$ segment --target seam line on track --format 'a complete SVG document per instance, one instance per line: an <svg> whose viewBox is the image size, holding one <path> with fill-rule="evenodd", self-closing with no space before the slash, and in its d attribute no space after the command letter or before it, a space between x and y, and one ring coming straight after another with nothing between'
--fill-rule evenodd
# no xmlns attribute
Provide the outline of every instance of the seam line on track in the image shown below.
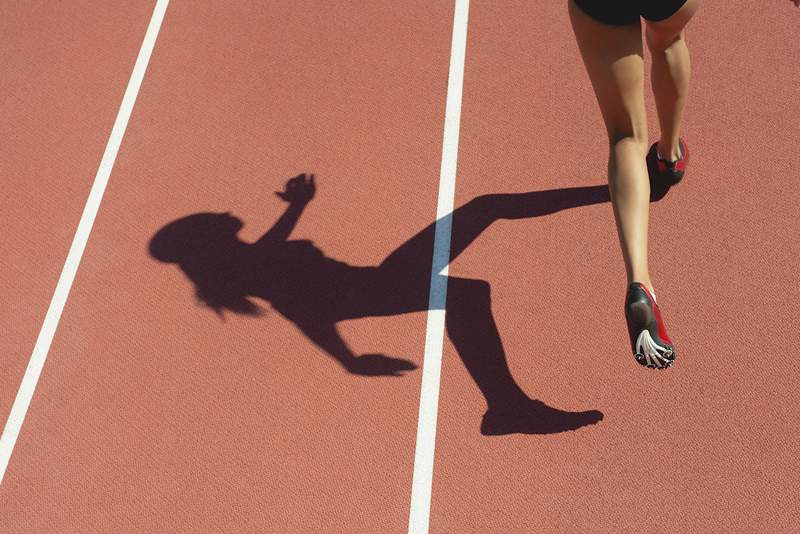
<svg viewBox="0 0 800 534"><path fill-rule="evenodd" d="M25 372L0 439L0 485L3 479L47 356L97 214L129 120L167 8L169 0L158 0L152 15L96 175L60 276Z"/></svg>
<svg viewBox="0 0 800 534"><path fill-rule="evenodd" d="M455 5L448 81L440 174L431 279L417 432L413 473L408 534L426 534L429 528L435 443L446 309L448 264L449 264L457 162L467 30L469 0L456 0Z"/></svg>

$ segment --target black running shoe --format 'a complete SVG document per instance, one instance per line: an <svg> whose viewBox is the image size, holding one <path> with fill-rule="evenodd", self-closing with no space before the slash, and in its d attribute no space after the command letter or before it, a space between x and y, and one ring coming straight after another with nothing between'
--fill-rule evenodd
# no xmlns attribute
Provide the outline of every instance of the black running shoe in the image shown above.
<svg viewBox="0 0 800 534"><path fill-rule="evenodd" d="M689 153L687 145L683 139L679 139L679 146L681 153L681 157L676 161L669 161L662 159L658 152L656 142L651 147L646 158L648 170L650 177L651 185L660 186L672 186L677 184L683 179L689 159Z"/></svg>
<svg viewBox="0 0 800 534"><path fill-rule="evenodd" d="M668 335L658 306L653 295L641 283L631 283L628 289L625 305L625 314L633 353L638 363L649 368L660 369L665 369L673 365L676 355L676 350Z"/></svg>

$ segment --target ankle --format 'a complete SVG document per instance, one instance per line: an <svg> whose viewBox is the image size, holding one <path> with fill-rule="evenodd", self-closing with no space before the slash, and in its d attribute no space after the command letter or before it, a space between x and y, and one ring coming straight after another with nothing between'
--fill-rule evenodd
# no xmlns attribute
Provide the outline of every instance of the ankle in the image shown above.
<svg viewBox="0 0 800 534"><path fill-rule="evenodd" d="M633 283L640 283L649 291L651 295L655 296L655 293L653 285L649 278L639 278L633 277L635 278L629 281L629 285Z"/></svg>
<svg viewBox="0 0 800 534"><path fill-rule="evenodd" d="M674 162L682 159L683 155L681 151L679 139L674 141L670 140L664 140L663 138L657 142L657 150L659 158L666 161Z"/></svg>

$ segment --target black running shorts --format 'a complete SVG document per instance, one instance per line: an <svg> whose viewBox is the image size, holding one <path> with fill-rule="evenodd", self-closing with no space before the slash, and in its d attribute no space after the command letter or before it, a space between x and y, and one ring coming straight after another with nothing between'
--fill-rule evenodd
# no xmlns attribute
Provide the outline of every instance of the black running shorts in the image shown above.
<svg viewBox="0 0 800 534"><path fill-rule="evenodd" d="M659 21L667 19L679 10L688 0L574 0L577 6L588 15L599 22L609 25L624 25L637 23L640 17L650 21Z"/></svg>

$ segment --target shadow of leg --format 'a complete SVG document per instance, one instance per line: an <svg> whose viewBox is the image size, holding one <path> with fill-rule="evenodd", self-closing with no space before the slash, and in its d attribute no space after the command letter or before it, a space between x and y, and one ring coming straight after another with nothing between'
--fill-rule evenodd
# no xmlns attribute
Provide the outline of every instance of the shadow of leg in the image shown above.
<svg viewBox="0 0 800 534"><path fill-rule="evenodd" d="M450 262L457 257L485 230L494 222L501 219L519 219L539 217L572 208L608 202L610 198L607 185L593 186L509 194L492 194L479 196L459 207L452 213L445 216L451 221L441 221L452 225L452 231L450 251ZM434 222L400 246L383 261L380 268L386 271L395 271L417 276L428 276L436 226Z"/></svg>
<svg viewBox="0 0 800 534"><path fill-rule="evenodd" d="M573 430L602 420L603 415L600 411L571 412L557 410L527 396L511 376L502 343L491 312L491 299L489 285L486 281L455 278L450 277L448 284L448 296L446 324L448 334L469 373L485 397L488 407L481 426L481 432L485 435L500 435L516 433L529 434L545 434Z"/></svg>

